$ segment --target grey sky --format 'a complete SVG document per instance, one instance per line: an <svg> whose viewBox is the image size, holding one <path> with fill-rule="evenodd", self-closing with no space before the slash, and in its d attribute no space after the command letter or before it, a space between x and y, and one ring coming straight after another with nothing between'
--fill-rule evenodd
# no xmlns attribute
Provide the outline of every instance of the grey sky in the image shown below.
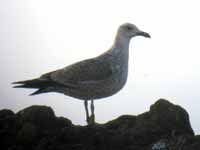
<svg viewBox="0 0 200 150"><path fill-rule="evenodd" d="M198 1L193 1L169 0L164 2L157 0L147 1L143 0L103 1L95 2L88 0L83 2L77 1L70 2L62 0L58 1L44 0L21 0L17 1L11 0L6 1L0 0L0 49L1 77L0 96L1 94L0 109L9 108L15 111L34 104L41 105L48 105L52 107L57 115L67 117L77 124L85 124L85 116L83 102L60 94L52 93L32 97L28 96L33 90L11 88L11 82L39 77L42 74L68 65L77 61L92 57L101 54L111 46L117 29L120 24L127 22L133 23L143 30L151 34L152 38L151 41L141 37L133 39L130 46L129 76L127 84L122 91L115 95L101 100L95 101L96 111L96 119L100 122L105 122L123 114L129 114L136 115L148 110L150 105L160 98L165 98L176 104L183 106L189 112L193 128L196 133L200 133L199 107L200 105L200 72L199 68L200 64L199 56L200 52L200 46L199 41L200 29Z"/></svg>

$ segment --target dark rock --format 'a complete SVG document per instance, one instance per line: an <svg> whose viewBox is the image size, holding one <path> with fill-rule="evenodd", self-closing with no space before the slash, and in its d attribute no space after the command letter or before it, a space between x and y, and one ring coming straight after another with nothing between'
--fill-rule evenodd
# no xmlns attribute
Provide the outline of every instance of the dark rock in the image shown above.
<svg viewBox="0 0 200 150"><path fill-rule="evenodd" d="M4 110L0 110L0 127L1 131L0 129L1 133L3 129L4 130L10 129L8 128L12 127L15 116L14 112L11 112L13 111L6 109L2 109Z"/></svg>
<svg viewBox="0 0 200 150"><path fill-rule="evenodd" d="M194 136L194 134L189 121L189 117L186 111L182 108L163 99L160 99L150 107L150 111L144 113L137 116L125 115L120 117L105 124L99 124L88 126L76 126L72 124L70 120L62 117L56 117L52 109L46 106L32 106L22 110L15 114L11 111L7 110L0 110L0 140L1 150L11 149L22 150L26 149L35 150L64 150L68 149L73 150L147 150L176 150L180 149L183 150L195 150L200 148L200 140L199 136Z"/></svg>
<svg viewBox="0 0 200 150"><path fill-rule="evenodd" d="M41 106L33 105L35 106L31 106L20 111L16 114L18 118L18 126L22 126L26 123L29 122L29 123L34 125L38 128L43 129L41 130L54 129L54 130L57 128L64 127L68 126L72 124L70 120L61 117L59 118L56 117L53 111L50 107L45 106Z"/></svg>
<svg viewBox="0 0 200 150"><path fill-rule="evenodd" d="M37 140L37 137L39 133L36 126L30 123L25 123L22 127L17 133L16 139L18 143L20 143L24 145L27 145L33 143Z"/></svg>
<svg viewBox="0 0 200 150"><path fill-rule="evenodd" d="M177 105L173 105L170 102L163 99L160 99L154 104L150 107L150 113L149 111L151 118L149 119L156 122L153 123L159 125L159 128L160 126L163 133L165 131L163 131L165 127L166 132L167 131L171 130L171 133L176 135L181 134L194 135L193 131L190 124L189 116L185 109Z"/></svg>
<svg viewBox="0 0 200 150"><path fill-rule="evenodd" d="M5 119L5 118L14 116L14 112L8 109L2 109L4 110L0 110L0 119Z"/></svg>
<svg viewBox="0 0 200 150"><path fill-rule="evenodd" d="M11 148L14 146L13 142L14 144L16 134L16 130L15 126L16 122L16 117L13 111L6 109L2 109L4 110L0 110L0 146L1 144L0 149L6 149Z"/></svg>

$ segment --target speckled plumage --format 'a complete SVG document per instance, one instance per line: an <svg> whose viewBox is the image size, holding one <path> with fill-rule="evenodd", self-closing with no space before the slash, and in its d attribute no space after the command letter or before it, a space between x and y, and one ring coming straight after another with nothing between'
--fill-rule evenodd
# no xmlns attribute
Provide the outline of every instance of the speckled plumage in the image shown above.
<svg viewBox="0 0 200 150"><path fill-rule="evenodd" d="M93 100L102 98L110 96L118 92L125 84L127 79L128 73L129 46L130 39L135 36L140 36L150 37L150 34L140 31L134 24L127 23L120 26L117 32L115 40L111 48L107 51L101 55L97 57L81 61L63 68L43 75L39 78L31 80L26 81L14 82L21 85L14 87L35 88L40 89L32 94L32 95L49 92L57 92L86 101L89 100Z"/></svg>

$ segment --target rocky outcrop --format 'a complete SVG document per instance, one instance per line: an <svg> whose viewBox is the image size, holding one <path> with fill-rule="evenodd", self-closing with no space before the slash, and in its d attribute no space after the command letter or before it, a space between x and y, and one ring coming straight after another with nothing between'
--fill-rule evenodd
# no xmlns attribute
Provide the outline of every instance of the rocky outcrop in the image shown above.
<svg viewBox="0 0 200 150"><path fill-rule="evenodd" d="M23 150L27 149L32 150L180 150L195 150L200 149L200 136L195 136L191 127L188 114L182 107L175 105L164 99L161 99L151 106L149 111L137 116L125 115L104 124L99 124L88 126L79 126L73 125L71 121L62 117L56 117L52 109L46 106L32 106L24 109L15 114L10 110L0 110L0 150Z"/></svg>

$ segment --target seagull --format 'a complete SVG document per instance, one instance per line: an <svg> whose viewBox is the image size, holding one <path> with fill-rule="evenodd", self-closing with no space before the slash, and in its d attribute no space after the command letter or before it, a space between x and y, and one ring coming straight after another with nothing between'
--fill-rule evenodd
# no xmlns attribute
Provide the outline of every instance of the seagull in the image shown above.
<svg viewBox="0 0 200 150"><path fill-rule="evenodd" d="M86 121L88 125L95 124L94 101L95 100L103 98L114 95L122 89L127 81L128 71L129 49L129 44L132 37L141 36L150 38L149 34L140 30L136 25L129 23L125 23L119 26L113 45L107 51L100 55L96 57L77 62L68 66L64 68L53 71L42 75L38 78L22 81L17 82L13 82L13 84L18 84L13 88L34 88L38 90L33 93L29 95L35 95L50 92L54 92L61 93L65 95L79 99L84 101L84 105L86 114ZM90 107L91 111L91 115L89 115L88 106L88 101L91 101Z"/></svg>

